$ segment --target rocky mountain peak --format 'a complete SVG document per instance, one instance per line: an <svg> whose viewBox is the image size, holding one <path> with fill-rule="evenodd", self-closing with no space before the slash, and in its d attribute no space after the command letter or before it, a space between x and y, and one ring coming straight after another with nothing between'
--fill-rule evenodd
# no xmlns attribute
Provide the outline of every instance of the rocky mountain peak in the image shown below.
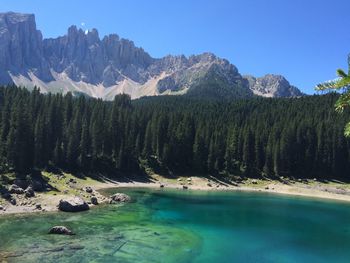
<svg viewBox="0 0 350 263"><path fill-rule="evenodd" d="M127 93L133 98L144 96L170 94L184 94L192 89L209 94L221 93L244 97L252 95L252 91L256 94L263 96L293 96L299 94L297 88L293 87L281 76L268 75L262 78L249 77L245 79L239 74L238 69L227 60L219 57L209 52L188 57L181 55L175 56L169 55L162 58L153 58L141 48L135 46L134 42L120 37L115 34L105 36L101 39L96 28L84 31L76 26L69 27L66 35L55 38L43 39L40 31L36 29L35 18L33 14L21 14L8 12L0 14L0 84L12 83L29 87L39 86L43 92L75 92L84 93L90 96L108 99L113 99L116 94ZM204 90L198 87L210 82ZM219 91L221 85L226 87Z"/></svg>
<svg viewBox="0 0 350 263"><path fill-rule="evenodd" d="M42 39L42 35L40 31L36 29L35 16L32 14L21 14L10 12L0 14L0 79L2 83L10 83L12 80L11 76L7 73L9 71L15 75L21 74L26 75L31 72L45 81L52 80L48 65L43 57Z"/></svg>
<svg viewBox="0 0 350 263"><path fill-rule="evenodd" d="M35 25L35 15L33 14L24 14L12 12L7 12L5 13L0 13L0 23L14 24L23 23L27 23L25 22L31 23Z"/></svg>
<svg viewBox="0 0 350 263"><path fill-rule="evenodd" d="M243 76L249 82L249 87L253 92L256 95L267 97L298 97L304 94L298 89L290 84L286 78L281 75L268 74L264 76L259 78L251 76Z"/></svg>

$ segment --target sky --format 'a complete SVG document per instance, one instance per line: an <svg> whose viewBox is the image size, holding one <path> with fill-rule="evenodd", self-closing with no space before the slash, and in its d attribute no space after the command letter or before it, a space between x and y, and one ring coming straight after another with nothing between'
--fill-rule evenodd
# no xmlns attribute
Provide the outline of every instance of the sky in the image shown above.
<svg viewBox="0 0 350 263"><path fill-rule="evenodd" d="M76 25L86 30L93 28L97 28L101 37L115 32L121 37L129 39L155 57L161 57L169 54L176 55L183 54L188 55L210 52L227 59L238 68L241 74L250 74L258 77L270 73L283 75L294 85L309 94L313 94L315 85L326 80L334 79L337 67L347 69L347 56L350 51L350 21L349 16L350 0L178 0L174 1L156 0L52 0L0 0L0 12L10 11L35 14L38 29L43 33L44 38L55 37L65 35L69 26Z"/></svg>

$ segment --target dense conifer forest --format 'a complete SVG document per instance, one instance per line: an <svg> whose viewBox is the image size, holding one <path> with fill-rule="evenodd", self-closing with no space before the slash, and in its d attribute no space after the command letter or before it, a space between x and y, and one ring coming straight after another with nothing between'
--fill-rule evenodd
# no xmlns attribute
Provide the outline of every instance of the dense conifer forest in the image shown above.
<svg viewBox="0 0 350 263"><path fill-rule="evenodd" d="M334 104L339 95L334 94L288 99L276 99L256 98L226 102L182 96L170 96L145 98L133 101L126 95L116 96L113 102L109 102L80 96L53 94L43 95L36 89L31 92L21 88L11 86L0 88L0 173L15 172L20 175L30 174L34 170L54 168L90 173L101 173L116 177L125 174L135 174L141 176L146 168L150 168L164 175L174 174L203 175L211 174L221 176L237 175L251 177L267 177L286 176L298 178L340 179L347 181L350 176L350 141L344 137L343 130L350 113L340 115L334 112Z"/></svg>

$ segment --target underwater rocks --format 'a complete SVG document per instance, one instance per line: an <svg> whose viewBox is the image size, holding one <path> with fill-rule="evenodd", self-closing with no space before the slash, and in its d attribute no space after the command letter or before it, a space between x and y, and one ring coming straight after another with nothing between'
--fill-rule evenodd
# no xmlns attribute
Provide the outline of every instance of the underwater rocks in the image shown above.
<svg viewBox="0 0 350 263"><path fill-rule="evenodd" d="M129 202L131 201L131 197L125 194L121 193L117 193L115 194L110 197L110 202L108 203L112 204L117 203Z"/></svg>
<svg viewBox="0 0 350 263"><path fill-rule="evenodd" d="M74 234L71 230L64 226L56 226L52 227L49 231L49 234L53 234L68 235L74 235Z"/></svg>
<svg viewBox="0 0 350 263"><path fill-rule="evenodd" d="M58 209L65 212L78 212L82 211L89 210L89 205L82 199L78 197L74 197L74 198L65 199L61 199L58 206Z"/></svg>

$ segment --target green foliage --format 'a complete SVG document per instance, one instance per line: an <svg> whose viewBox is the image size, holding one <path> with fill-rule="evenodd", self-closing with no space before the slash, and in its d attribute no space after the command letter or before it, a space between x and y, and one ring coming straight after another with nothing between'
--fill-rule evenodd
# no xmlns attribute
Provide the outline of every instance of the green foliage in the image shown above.
<svg viewBox="0 0 350 263"><path fill-rule="evenodd" d="M335 94L288 99L276 99L254 98L233 101L201 100L183 96L166 96L145 98L133 101L126 95L116 96L115 100L110 102L82 97L75 98L70 94L65 95L53 94L44 95L35 90L31 92L13 86L0 88L0 168L4 172L13 170L18 173L27 174L34 168L43 169L52 166L68 170L75 170L98 174L105 173L115 176L127 173L143 175L141 169L164 173L241 175L252 177L267 176L271 177L282 176L348 179L350 172L350 142L342 135L344 126L350 114L346 111L341 115L334 113L333 106L339 96Z"/></svg>
<svg viewBox="0 0 350 263"><path fill-rule="evenodd" d="M350 108L350 54L348 57L348 74L345 73L342 69L338 69L337 71L338 79L320 84L316 85L316 90L322 91L329 90L337 91L341 90L342 94L341 95L335 104L335 108L337 112L342 113L345 109ZM345 136L350 137L350 122L345 126L345 130L344 132Z"/></svg>

